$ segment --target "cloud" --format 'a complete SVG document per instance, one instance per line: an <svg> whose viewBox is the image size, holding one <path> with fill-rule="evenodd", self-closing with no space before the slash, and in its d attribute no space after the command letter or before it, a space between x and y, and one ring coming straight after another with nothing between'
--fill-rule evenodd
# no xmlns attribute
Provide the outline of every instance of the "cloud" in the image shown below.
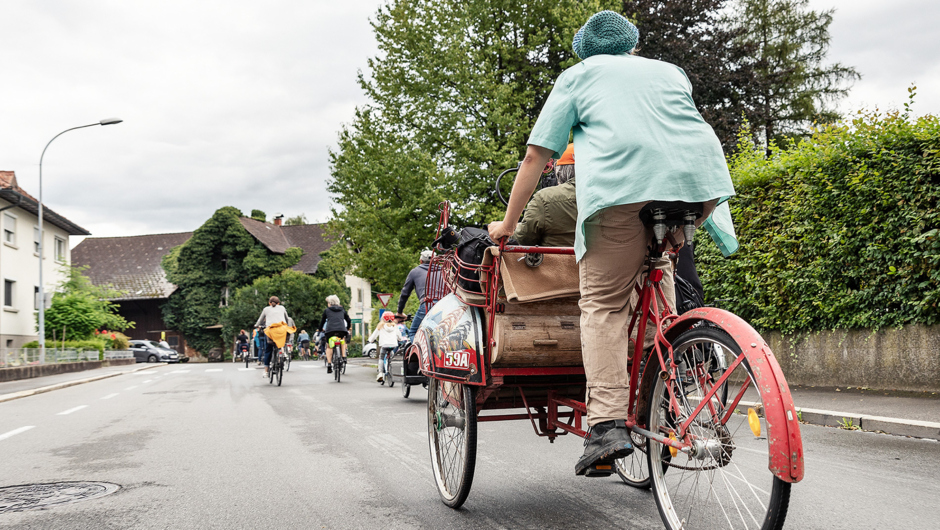
<svg viewBox="0 0 940 530"><path fill-rule="evenodd" d="M291 215L305 213L309 220L326 221L330 207L324 184L329 175L327 151L342 123L351 119L355 106L365 101L355 77L377 50L368 20L380 5L376 0L332 2L270 1L177 1L131 2L88 0L81 2L6 1L0 7L0 18L8 22L0 36L0 61L6 68L0 95L0 168L15 170L22 185L37 195L38 159L46 142L62 129L116 115L125 120L122 124L67 133L50 146L43 165L45 203L100 236L193 230L221 206L233 205L247 212L254 208Z"/></svg>

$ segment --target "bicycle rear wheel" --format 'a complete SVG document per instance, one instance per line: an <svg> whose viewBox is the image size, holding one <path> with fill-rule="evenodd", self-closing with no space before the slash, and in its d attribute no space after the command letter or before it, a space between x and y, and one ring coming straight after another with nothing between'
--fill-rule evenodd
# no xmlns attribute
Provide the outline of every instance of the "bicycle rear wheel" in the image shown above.
<svg viewBox="0 0 940 530"><path fill-rule="evenodd" d="M474 387L464 384L442 381L433 378L429 381L428 404L428 425L430 452L434 476L442 502L452 508L459 508L465 501L471 488L475 465L477 434L477 423Z"/></svg>
<svg viewBox="0 0 940 530"><path fill-rule="evenodd" d="M342 366L342 357L340 348L338 346L333 348L333 366L334 378L336 382L341 382Z"/></svg>
<svg viewBox="0 0 940 530"><path fill-rule="evenodd" d="M634 452L629 456L619 459L615 463L615 470L623 482L633 487L644 489L649 489L650 485L650 478L648 470L648 465L646 453L647 449L647 441L645 437L635 433L631 433L631 438L634 448Z"/></svg>
<svg viewBox="0 0 940 530"><path fill-rule="evenodd" d="M768 530L782 528L787 512L791 484L776 477L769 469L769 445L766 420L761 417L763 406L758 392L753 392L745 398L758 401L746 414L733 413L724 420L714 421L710 408L719 419L725 417L727 389L719 388L706 407L691 421L688 431L694 444L691 452L687 453L650 439L647 453L653 491L659 511L666 528L692 530L696 529L753 528ZM649 405L649 430L669 437L687 419L712 387L715 357L709 351L719 351L731 361L742 353L738 344L724 331L711 327L700 327L684 332L674 341L673 350L677 364L684 365L674 382L658 377L651 390ZM729 380L733 389L738 389L746 379L756 389L755 381L745 361L736 367ZM679 410L670 409L669 384L675 394Z"/></svg>
<svg viewBox="0 0 940 530"><path fill-rule="evenodd" d="M277 382L277 386L281 386L284 370L284 361L279 359L278 364L278 366L276 376Z"/></svg>

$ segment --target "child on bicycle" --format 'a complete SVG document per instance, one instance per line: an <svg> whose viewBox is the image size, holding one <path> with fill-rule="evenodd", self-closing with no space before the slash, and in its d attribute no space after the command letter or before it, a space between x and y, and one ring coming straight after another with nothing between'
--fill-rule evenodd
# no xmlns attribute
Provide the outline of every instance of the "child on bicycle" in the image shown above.
<svg viewBox="0 0 940 530"><path fill-rule="evenodd" d="M629 337L625 336L636 302L630 296L641 273L651 232L637 216L649 201L679 201L704 204L703 222L718 202L735 194L720 142L694 106L691 84L681 67L632 55L639 36L636 26L614 11L604 11L594 14L574 37L573 49L581 60L558 77L529 137L527 152L515 180L504 220L489 224L489 235L495 240L512 235L524 206L531 195L547 160L565 150L572 130L578 159L577 222L574 251L579 264L582 356L587 383L586 407L590 432L575 470L577 475L600 476L611 473L609 464L633 452L629 430L625 426L630 398L628 359Z"/></svg>
<svg viewBox="0 0 940 530"><path fill-rule="evenodd" d="M368 339L370 343L375 341L378 337L379 355L377 382L383 382L385 372L387 372L387 365L391 356L397 348L400 341L404 339L398 326L395 322L395 315L390 311L385 311L382 315L381 321Z"/></svg>

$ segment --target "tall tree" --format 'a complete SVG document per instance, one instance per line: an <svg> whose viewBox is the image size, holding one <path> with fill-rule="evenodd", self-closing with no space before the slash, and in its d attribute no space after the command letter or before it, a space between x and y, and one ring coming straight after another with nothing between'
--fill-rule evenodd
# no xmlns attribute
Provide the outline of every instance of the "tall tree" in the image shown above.
<svg viewBox="0 0 940 530"><path fill-rule="evenodd" d="M834 9L816 11L809 8L809 0L737 0L734 18L736 24L743 32L739 39L739 44L753 47L755 79L751 86L753 101L758 107L758 116L750 124L769 148L769 143L788 137L803 136L808 134L814 121L824 123L836 121L839 117L833 105L848 93L852 83L862 77L855 69L840 63L824 64L830 43L829 26L833 19Z"/></svg>
<svg viewBox="0 0 940 530"><path fill-rule="evenodd" d="M497 217L502 208L494 192L494 177L502 169L515 167L524 152L526 138L559 72L576 61L570 49L574 34L593 12L620 4L609 0L392 0L380 9L372 22L380 53L369 61L369 74L360 74L360 84L371 103L358 109L354 120L340 132L338 150L331 152L332 178L328 188L335 198L333 230L349 239L357 251L352 258L359 274L374 281L381 290L396 290L421 249L431 244L437 219L436 206L443 198L453 202L455 223L480 225Z"/></svg>
<svg viewBox="0 0 940 530"><path fill-rule="evenodd" d="M723 12L728 0L623 0L622 13L636 22L640 34L637 55L671 63L683 68L693 87L693 99L701 115L714 128L727 154L733 150L737 141L736 135L745 117L753 121L756 116L755 104L747 97L754 74L751 55L756 46L740 38L744 32L743 28L731 26L725 23Z"/></svg>

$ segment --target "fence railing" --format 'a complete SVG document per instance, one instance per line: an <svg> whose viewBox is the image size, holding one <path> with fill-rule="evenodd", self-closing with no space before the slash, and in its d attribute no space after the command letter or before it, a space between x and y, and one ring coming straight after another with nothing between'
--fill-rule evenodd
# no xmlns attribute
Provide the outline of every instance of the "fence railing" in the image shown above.
<svg viewBox="0 0 940 530"><path fill-rule="evenodd" d="M44 357L38 348L0 348L0 368L26 366L53 363L88 361L95 361L100 359L98 350L81 351L72 349L54 349L46 348Z"/></svg>
<svg viewBox="0 0 940 530"><path fill-rule="evenodd" d="M109 350L104 353L104 360L121 359L134 358L134 353L129 350Z"/></svg>

